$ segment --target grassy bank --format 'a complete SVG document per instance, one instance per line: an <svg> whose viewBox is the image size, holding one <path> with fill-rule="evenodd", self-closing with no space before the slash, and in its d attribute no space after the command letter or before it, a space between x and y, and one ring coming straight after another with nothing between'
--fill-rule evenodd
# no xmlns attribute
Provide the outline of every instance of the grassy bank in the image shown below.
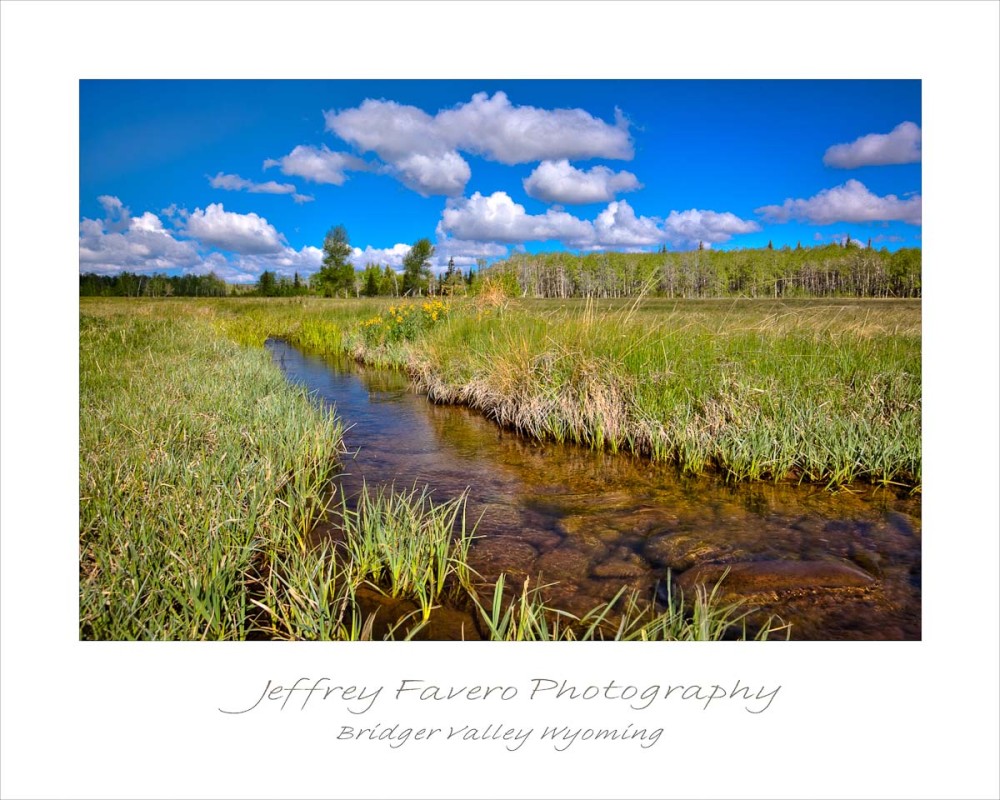
<svg viewBox="0 0 1000 800"><path fill-rule="evenodd" d="M714 471L734 480L807 480L837 486L860 480L919 489L921 481L921 334L919 301L788 300L622 301L486 301L458 300L432 315L423 302L349 301L219 302L212 307L218 329L237 341L258 345L269 335L283 336L299 346L322 352L348 351L364 362L405 368L432 400L467 404L528 435L644 454L694 473Z"/></svg>
<svg viewBox="0 0 1000 800"><path fill-rule="evenodd" d="M742 611L700 594L685 606L678 597L654 612L638 596L623 594L580 619L545 606L537 589L482 585L466 562L472 531L465 526L462 499L433 505L425 495L372 491L354 508L327 509L331 479L341 447L340 423L282 377L260 345L268 335L282 335L323 350L358 345L359 319L388 310L379 305L310 303L83 301L80 322L80 637L86 639L355 639L417 636L443 604L466 609L483 639L712 639L739 634ZM371 347L371 356L410 362L420 337L436 335L455 319L446 312L409 338ZM395 616L389 630L375 634L376 612L366 611L361 593L409 602L414 611ZM340 523L341 538L314 549L307 542L314 521L327 511Z"/></svg>
<svg viewBox="0 0 1000 800"><path fill-rule="evenodd" d="M618 305L521 303L488 315L455 313L399 357L433 400L471 404L500 422L536 436L636 452L679 464L687 472L717 471L735 480L798 479L840 485L859 480L918 488L921 480L921 380L919 304L912 302L655 301L641 306Z"/></svg>
<svg viewBox="0 0 1000 800"><path fill-rule="evenodd" d="M261 567L271 552L295 549L325 505L327 487L341 443L339 423L286 383L263 351L242 348L214 334L211 325L195 314L170 315L95 305L80 320L80 634L86 639L242 639L249 633Z"/></svg>

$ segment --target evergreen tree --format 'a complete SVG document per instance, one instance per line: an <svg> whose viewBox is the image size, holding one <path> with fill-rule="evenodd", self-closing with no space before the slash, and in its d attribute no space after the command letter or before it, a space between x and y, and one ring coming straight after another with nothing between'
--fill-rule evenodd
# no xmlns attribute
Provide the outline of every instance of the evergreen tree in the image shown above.
<svg viewBox="0 0 1000 800"><path fill-rule="evenodd" d="M365 269L363 277L363 295L370 297L377 296L380 292L380 284L381 272L378 267L372 264L368 264Z"/></svg>
<svg viewBox="0 0 1000 800"><path fill-rule="evenodd" d="M277 287L274 273L266 270L260 276L257 287L258 295L268 297L275 296Z"/></svg>

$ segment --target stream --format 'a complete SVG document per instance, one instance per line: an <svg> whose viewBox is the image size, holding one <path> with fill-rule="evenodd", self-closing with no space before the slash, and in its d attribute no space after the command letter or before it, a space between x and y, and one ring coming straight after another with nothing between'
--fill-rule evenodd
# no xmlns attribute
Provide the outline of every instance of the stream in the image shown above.
<svg viewBox="0 0 1000 800"><path fill-rule="evenodd" d="M726 599L739 597L760 610L751 620L776 614L791 625L791 638L818 640L870 639L879 640L920 640L921 554L920 499L863 484L833 493L822 486L763 482L727 483L715 476L682 477L676 468L631 455L594 451L577 445L535 441L501 428L478 412L459 406L433 404L412 389L405 373L361 366L344 357L322 357L305 353L280 340L268 340L267 348L288 379L308 389L317 401L334 406L345 427L346 455L336 484L348 499L366 483L371 487L388 484L404 490L429 486L437 500L448 500L468 490L467 520L479 521L469 563L490 582L504 571L512 581L550 584L545 595L549 604L579 615L610 599L624 586L639 590L644 597L663 596L668 572L687 596L698 581L713 584L727 567Z"/></svg>

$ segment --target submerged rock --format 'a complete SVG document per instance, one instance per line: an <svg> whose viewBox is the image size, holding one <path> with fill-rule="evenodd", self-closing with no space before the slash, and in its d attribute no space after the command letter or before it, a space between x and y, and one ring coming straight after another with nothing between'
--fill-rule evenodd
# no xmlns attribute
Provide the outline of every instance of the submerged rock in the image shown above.
<svg viewBox="0 0 1000 800"><path fill-rule="evenodd" d="M581 579L588 574L592 558L586 553L578 549L567 547L559 547L547 553L539 559L536 564L537 570L545 582L558 581L572 581Z"/></svg>
<svg viewBox="0 0 1000 800"><path fill-rule="evenodd" d="M687 595L692 595L698 583L712 588L722 577L729 570L720 587L723 595L747 595L794 590L826 589L870 586L877 582L873 576L855 566L845 562L827 561L764 561L727 564L710 564L691 568L676 578L676 586Z"/></svg>
<svg viewBox="0 0 1000 800"><path fill-rule="evenodd" d="M471 566L492 582L500 573L505 573L511 578L522 581L534 572L534 565L539 553L531 544L510 537L498 536L479 540L472 546L469 558Z"/></svg>
<svg viewBox="0 0 1000 800"><path fill-rule="evenodd" d="M597 564L592 570L592 575L601 578L627 578L640 577L647 574L650 570L650 564L635 553L625 548L619 548L611 559Z"/></svg>
<svg viewBox="0 0 1000 800"><path fill-rule="evenodd" d="M478 641L482 639L473 616L469 613L447 608L438 608L433 610L426 625L415 634L414 640L453 641Z"/></svg>
<svg viewBox="0 0 1000 800"><path fill-rule="evenodd" d="M729 550L706 540L697 533L677 533L651 537L645 542L642 552L647 559L656 565L678 570L685 570L691 568L698 562L718 559L729 554Z"/></svg>

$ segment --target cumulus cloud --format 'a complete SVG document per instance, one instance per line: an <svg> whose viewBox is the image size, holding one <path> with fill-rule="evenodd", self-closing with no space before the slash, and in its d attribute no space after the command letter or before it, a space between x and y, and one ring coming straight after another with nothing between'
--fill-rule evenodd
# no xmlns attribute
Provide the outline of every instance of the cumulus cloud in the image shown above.
<svg viewBox="0 0 1000 800"><path fill-rule="evenodd" d="M516 203L504 192L498 191L486 198L477 191L469 198L448 201L439 225L439 231L462 240L513 243L529 241L562 240L568 242L592 241L594 237L593 226L590 222L579 219L565 212L550 209L544 215L529 215L522 205Z"/></svg>
<svg viewBox="0 0 1000 800"><path fill-rule="evenodd" d="M710 210L691 209L683 212L672 211L664 223L664 228L668 241L676 245L692 246L700 243L711 244L724 243L736 235L759 231L760 227L756 222L744 220L729 212L718 213Z"/></svg>
<svg viewBox="0 0 1000 800"><path fill-rule="evenodd" d="M456 267L462 268L475 266L479 259L488 259L505 257L508 253L508 246L493 242L485 242L461 240L446 236L439 222L436 238L434 268L443 269L447 267L449 260L453 260Z"/></svg>
<svg viewBox="0 0 1000 800"><path fill-rule="evenodd" d="M420 153L409 154L395 161L392 165L392 171L404 185L424 196L435 195L455 196L461 194L471 176L470 166L457 152L449 151L444 153L431 155Z"/></svg>
<svg viewBox="0 0 1000 800"><path fill-rule="evenodd" d="M638 190L641 186L635 175L627 171L615 172L605 166L596 166L586 171L573 167L566 158L556 161L544 161L522 182L528 196L551 203L580 204L611 201L618 193Z"/></svg>
<svg viewBox="0 0 1000 800"><path fill-rule="evenodd" d="M100 201L108 213L108 218L102 221L85 218L80 223L79 255L81 271L109 274L124 271L141 273L193 267L201 260L197 249L192 242L179 240L164 229L161 220L149 211L134 219L117 197L101 196Z"/></svg>
<svg viewBox="0 0 1000 800"><path fill-rule="evenodd" d="M104 226L109 232L122 232L129 229L131 216L129 210L118 197L107 195L98 196L98 201L105 211Z"/></svg>
<svg viewBox="0 0 1000 800"><path fill-rule="evenodd" d="M664 238L664 232L653 218L638 216L626 201L613 201L599 214L594 223L595 244L601 247L633 249L653 246L661 243Z"/></svg>
<svg viewBox="0 0 1000 800"><path fill-rule="evenodd" d="M634 152L627 122L619 113L615 125L611 125L581 109L543 109L530 106L513 106L504 92L497 92L491 98L483 91L474 95L470 102L438 113L436 120L440 132L460 149L509 165L549 159L583 159L599 157L614 159L632 159Z"/></svg>
<svg viewBox="0 0 1000 800"><path fill-rule="evenodd" d="M438 237L449 236L469 242L519 244L528 241L557 240L570 247L584 249L614 249L637 250L669 242L675 244L718 243L727 241L734 235L760 230L756 222L743 220L733 214L693 209L683 212L673 211L665 221L654 217L639 216L626 201L613 201L592 221L581 219L560 210L548 209L545 214L531 215L504 192L495 192L487 198L477 192L469 198L448 201L438 226Z"/></svg>
<svg viewBox="0 0 1000 800"><path fill-rule="evenodd" d="M302 277L306 277L318 271L322 267L323 250L313 246L306 246L299 250L286 246L275 253L238 255L227 258L226 262L233 269L257 277L265 270L274 272L280 276L291 277L297 272Z"/></svg>
<svg viewBox="0 0 1000 800"><path fill-rule="evenodd" d="M374 248L369 245L364 248L354 247L349 259L356 268L362 268L369 264L383 266L387 265L396 270L402 269L402 261L411 248L410 244L398 243L389 248Z"/></svg>
<svg viewBox="0 0 1000 800"><path fill-rule="evenodd" d="M826 152L823 158L824 164L832 167L849 169L864 166L913 163L921 161L921 128L913 122L906 121L899 124L888 134L870 134L860 137L853 142L833 145Z"/></svg>
<svg viewBox="0 0 1000 800"><path fill-rule="evenodd" d="M851 179L842 185L821 191L809 199L786 199L782 205L769 205L756 209L755 213L763 215L767 220L781 223L795 220L818 224L841 222L900 221L915 225L921 225L922 203L920 194L912 194L904 200L894 195L878 196L869 191L866 186L857 180Z"/></svg>
<svg viewBox="0 0 1000 800"><path fill-rule="evenodd" d="M283 238L267 220L255 213L241 214L233 212L226 212L222 204L209 204L205 210L198 208L188 217L184 230L187 235L197 239L205 245L245 255L276 254L283 251L285 247Z"/></svg>
<svg viewBox="0 0 1000 800"><path fill-rule="evenodd" d="M293 201L297 204L301 204L309 202L313 202L316 198L314 196L297 193L292 194Z"/></svg>
<svg viewBox="0 0 1000 800"><path fill-rule="evenodd" d="M166 230L160 217L149 211L135 217L117 197L101 196L100 201L107 214L105 220L81 219L79 249L81 272L112 274L124 271L143 273L180 271L186 274L214 274L230 283L248 283L256 281L265 269L290 278L296 272L305 277L319 270L322 263L322 250L310 245L297 250L288 246L281 235L264 219L256 215L226 212L220 203L189 213L172 205L162 212L177 223L188 220L182 228L174 231ZM229 251L204 253L197 244Z"/></svg>
<svg viewBox="0 0 1000 800"><path fill-rule="evenodd" d="M541 109L529 106L514 106L502 91L490 97L485 93L475 94L469 102L431 115L419 108L385 100L367 99L357 108L325 112L327 129L362 152L374 152L387 166L387 171L410 188L424 195L458 196L463 193L472 171L460 152L469 153L506 164L524 163L548 159L595 158L629 159L634 155L627 121L619 114L615 125L610 125L581 109Z"/></svg>
<svg viewBox="0 0 1000 800"><path fill-rule="evenodd" d="M281 183L274 181L269 181L262 183L258 183L234 174L225 174L220 172L214 177L209 177L209 183L214 188L235 191L246 191L252 193L281 194L293 194L297 191L293 184Z"/></svg>
<svg viewBox="0 0 1000 800"><path fill-rule="evenodd" d="M249 284L254 283L258 280L259 274L248 272L231 262L221 253L213 253L196 265L184 270L184 274L203 275L213 274L228 283L239 284Z"/></svg>
<svg viewBox="0 0 1000 800"><path fill-rule="evenodd" d="M278 166L284 175L301 177L316 183L341 186L347 179L347 170L362 171L372 168L367 162L348 153L332 151L324 145L319 148L306 145L298 145L289 154L277 159L268 159L263 162L263 170Z"/></svg>

